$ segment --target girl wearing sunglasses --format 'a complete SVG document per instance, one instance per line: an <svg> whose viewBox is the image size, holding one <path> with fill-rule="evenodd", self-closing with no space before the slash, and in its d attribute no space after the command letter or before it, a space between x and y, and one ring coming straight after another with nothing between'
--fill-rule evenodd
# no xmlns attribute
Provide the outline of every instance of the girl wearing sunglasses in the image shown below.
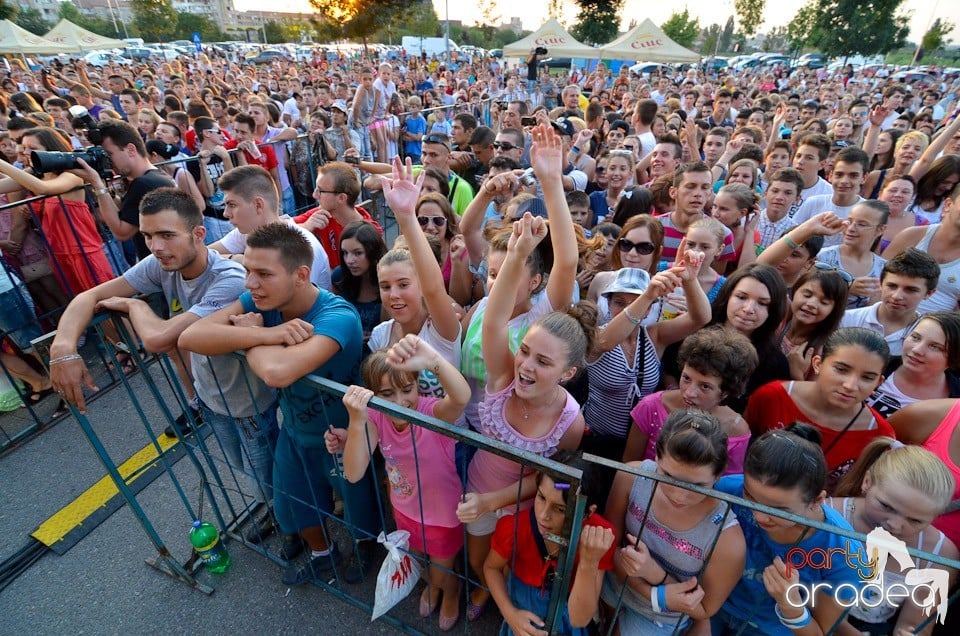
<svg viewBox="0 0 960 636"><path fill-rule="evenodd" d="M437 240L440 246L440 260L444 286L454 298L469 298L473 280L473 276L470 271L463 238L460 233L458 219L449 201L441 193L428 193L421 196L416 207L417 220L424 234Z"/></svg>
<svg viewBox="0 0 960 636"><path fill-rule="evenodd" d="M606 322L610 317L609 309L602 294L613 281L618 271L623 268L633 268L645 270L651 278L656 274L662 248L664 232L661 222L651 215L639 215L628 219L624 224L615 242L610 259L611 271L598 273L591 284L588 294L589 299L597 302L601 312L601 321Z"/></svg>

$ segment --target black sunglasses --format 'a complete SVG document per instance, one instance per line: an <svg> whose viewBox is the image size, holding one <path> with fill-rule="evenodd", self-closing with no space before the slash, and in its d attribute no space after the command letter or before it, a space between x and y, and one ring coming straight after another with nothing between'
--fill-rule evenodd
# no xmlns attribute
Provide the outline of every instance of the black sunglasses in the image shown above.
<svg viewBox="0 0 960 636"><path fill-rule="evenodd" d="M503 142L495 141L493 144L493 148L505 151L511 151L519 147L507 142Z"/></svg>
<svg viewBox="0 0 960 636"><path fill-rule="evenodd" d="M428 143L441 144L445 146L449 146L449 141L446 136L438 135L424 135L421 142Z"/></svg>
<svg viewBox="0 0 960 636"><path fill-rule="evenodd" d="M427 227L431 222L436 228L441 228L445 226L447 219L442 216L437 216L433 217L429 216L420 216L416 218L421 227Z"/></svg>
<svg viewBox="0 0 960 636"><path fill-rule="evenodd" d="M815 268L822 271L832 271L838 273L843 280L849 285L853 283L855 279L852 275L847 272L827 263L817 261L813 264Z"/></svg>
<svg viewBox="0 0 960 636"><path fill-rule="evenodd" d="M642 255L650 255L655 251L656 247L652 242L647 241L643 241L635 243L625 238L620 238L618 241L618 246L621 252L627 253L633 250Z"/></svg>

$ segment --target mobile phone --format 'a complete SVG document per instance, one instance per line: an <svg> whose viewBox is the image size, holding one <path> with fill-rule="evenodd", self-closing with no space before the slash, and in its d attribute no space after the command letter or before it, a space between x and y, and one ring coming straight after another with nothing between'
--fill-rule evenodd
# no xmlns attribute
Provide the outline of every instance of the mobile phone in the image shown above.
<svg viewBox="0 0 960 636"><path fill-rule="evenodd" d="M536 126L537 122L535 117L525 116L521 118L521 125L525 127L530 126Z"/></svg>
<svg viewBox="0 0 960 636"><path fill-rule="evenodd" d="M345 162L351 164L357 165L361 162L361 158L357 156L345 156L344 159Z"/></svg>

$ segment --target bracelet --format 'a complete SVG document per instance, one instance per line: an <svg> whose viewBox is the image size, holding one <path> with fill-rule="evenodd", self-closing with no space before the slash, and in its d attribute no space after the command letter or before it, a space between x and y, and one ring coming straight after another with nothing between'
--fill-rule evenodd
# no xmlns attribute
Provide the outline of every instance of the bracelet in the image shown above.
<svg viewBox="0 0 960 636"><path fill-rule="evenodd" d="M582 151L579 147L573 146L572 145L571 150L576 154L580 154Z"/></svg>
<svg viewBox="0 0 960 636"><path fill-rule="evenodd" d="M655 613L662 613L662 609L659 602L659 587L655 586L656 587L651 587L650 594L650 600L652 608Z"/></svg>
<svg viewBox="0 0 960 636"><path fill-rule="evenodd" d="M662 586L666 582L669 575L665 569L664 575L662 579L657 585L658 586Z"/></svg>
<svg viewBox="0 0 960 636"><path fill-rule="evenodd" d="M803 607L803 612L800 617L792 618L788 618L783 615L780 609L779 604L775 604L775 613L782 625L783 625L789 629L801 629L810 624L812 620L812 616L807 608Z"/></svg>
<svg viewBox="0 0 960 636"><path fill-rule="evenodd" d="M791 239L790 239L788 235L783 235L782 240L793 250L794 250L798 249L799 245Z"/></svg>
<svg viewBox="0 0 960 636"><path fill-rule="evenodd" d="M49 361L49 365L52 366L58 364L75 360L81 360L82 356L78 354L71 354L52 359Z"/></svg>
<svg viewBox="0 0 960 636"><path fill-rule="evenodd" d="M666 598L666 591L665 586L656 586L657 593L658 603L662 612L668 612L670 611L667 605Z"/></svg>
<svg viewBox="0 0 960 636"><path fill-rule="evenodd" d="M105 187L95 190L95 194L97 197L102 196L108 193L109 191L108 187Z"/></svg>
<svg viewBox="0 0 960 636"><path fill-rule="evenodd" d="M627 307L625 307L622 312L627 318L631 323L631 324L635 326L640 325L643 320L643 318L638 319L631 316L629 312ZM665 574L664 580L667 578Z"/></svg>

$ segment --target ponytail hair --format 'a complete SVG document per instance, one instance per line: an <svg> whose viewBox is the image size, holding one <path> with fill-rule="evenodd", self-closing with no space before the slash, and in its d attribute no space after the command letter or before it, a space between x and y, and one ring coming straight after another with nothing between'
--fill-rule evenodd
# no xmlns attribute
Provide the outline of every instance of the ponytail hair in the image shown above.
<svg viewBox="0 0 960 636"><path fill-rule="evenodd" d="M768 486L785 489L798 489L805 502L811 503L817 500L825 488L827 476L827 464L821 445L821 437L817 429L807 423L795 422L782 429L770 430L754 441L748 448L744 462L744 474Z"/></svg>
<svg viewBox="0 0 960 636"><path fill-rule="evenodd" d="M858 497L863 495L863 484L865 477L869 476L872 484L897 482L925 494L932 499L938 510L944 510L951 502L955 487L954 478L941 459L929 451L918 446L904 445L890 437L882 436L873 439L868 443L851 469L839 482L835 493L836 497Z"/></svg>
<svg viewBox="0 0 960 636"><path fill-rule="evenodd" d="M719 476L726 467L728 458L727 437L720 423L714 415L695 410L677 409L670 413L663 425L656 442L655 448L658 461L663 457L668 455L679 462L694 466L710 466L715 476Z"/></svg>
<svg viewBox="0 0 960 636"><path fill-rule="evenodd" d="M535 324L557 338L564 342L568 346L566 363L568 367L583 368L589 354L594 348L597 338L597 327L599 312L597 305L590 301L582 301L561 311L554 311L538 319Z"/></svg>

